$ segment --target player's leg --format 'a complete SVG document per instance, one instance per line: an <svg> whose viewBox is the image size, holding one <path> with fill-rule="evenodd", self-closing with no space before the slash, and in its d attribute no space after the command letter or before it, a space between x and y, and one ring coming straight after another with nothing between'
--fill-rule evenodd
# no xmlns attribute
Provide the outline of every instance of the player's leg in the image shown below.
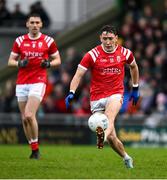
<svg viewBox="0 0 167 180"><path fill-rule="evenodd" d="M29 84L28 87L29 91L28 96L28 100L25 109L25 117L29 122L31 129L32 138L31 143L32 153L30 157L31 158L35 159L39 159L40 157L39 151L38 136L38 123L36 118L36 114L38 110L40 103L43 98L45 92L46 86L46 84L44 83L37 83L33 84Z"/></svg>
<svg viewBox="0 0 167 180"><path fill-rule="evenodd" d="M114 123L116 117L121 107L121 104L118 99L114 98L106 104L105 114L106 114L109 120L109 124L107 130L106 128L105 135L107 140L112 147L120 156L124 157L125 153L125 151L123 145L119 139L117 138L115 130Z"/></svg>
<svg viewBox="0 0 167 180"><path fill-rule="evenodd" d="M132 159L126 152L122 143L118 138L116 134L114 123L115 123L115 119L122 105L121 99L117 98L113 98L109 100L106 105L105 113L107 116L109 120L109 125L105 132L105 135L108 142L115 152L116 152L122 157L123 157L127 167L129 168L133 168L133 163Z"/></svg>
<svg viewBox="0 0 167 180"><path fill-rule="evenodd" d="M26 121L28 121L31 131L31 137L32 135L31 143L32 153L30 157L30 158L39 159L39 153L38 136L38 123L36 118L36 114L40 104L40 99L36 97L32 96L29 96L25 109L25 117Z"/></svg>
<svg viewBox="0 0 167 180"><path fill-rule="evenodd" d="M25 115L24 111L25 113L25 107L27 102L25 101L18 101L18 103L19 109L21 113L21 117L24 131L26 137L28 142L30 143L28 144L31 144L31 140L32 138L30 126L28 122L29 121L26 121Z"/></svg>
<svg viewBox="0 0 167 180"><path fill-rule="evenodd" d="M16 94L18 102L19 109L21 113L21 117L24 131L26 137L29 143L30 144L32 137L31 133L31 129L28 122L25 117L25 108L27 103L28 97L27 85L23 85L25 84L21 85L16 85Z"/></svg>

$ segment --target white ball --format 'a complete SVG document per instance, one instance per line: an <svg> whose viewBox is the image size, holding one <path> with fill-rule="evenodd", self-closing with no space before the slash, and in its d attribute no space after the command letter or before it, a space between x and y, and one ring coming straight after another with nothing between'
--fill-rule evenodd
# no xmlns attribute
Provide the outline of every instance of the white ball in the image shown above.
<svg viewBox="0 0 167 180"><path fill-rule="evenodd" d="M95 132L97 127L99 127L99 126L103 128L103 130L107 129L109 121L108 120L107 116L103 113L99 112L96 112L90 116L88 120L88 125L90 129L94 132Z"/></svg>

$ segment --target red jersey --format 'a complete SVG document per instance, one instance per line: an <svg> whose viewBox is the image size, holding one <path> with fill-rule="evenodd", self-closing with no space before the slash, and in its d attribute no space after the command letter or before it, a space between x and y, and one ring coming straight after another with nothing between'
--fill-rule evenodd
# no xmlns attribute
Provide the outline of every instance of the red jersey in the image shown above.
<svg viewBox="0 0 167 180"><path fill-rule="evenodd" d="M91 98L90 96L91 101L99 100L99 99L107 97L117 93L122 94L123 94L124 90L124 66L127 62L127 64L131 64L135 59L131 51L119 45L117 46L113 52L109 53L104 51L102 45L99 45L94 48L87 53L85 55L81 61L79 65L79 67L85 69L86 71L89 67L91 71L91 75L90 94Z"/></svg>
<svg viewBox="0 0 167 180"><path fill-rule="evenodd" d="M26 67L22 68L20 68L18 74L16 84L31 84L41 82L46 83L47 79L47 70L44 68L40 67L41 60L50 58L48 57L51 56L55 56L58 52L57 46L53 38L50 37L41 33L40 33L38 37L34 39L33 39L27 34L16 38L15 42L14 42L11 54L16 56L20 56L20 59L28 59L28 63Z"/></svg>

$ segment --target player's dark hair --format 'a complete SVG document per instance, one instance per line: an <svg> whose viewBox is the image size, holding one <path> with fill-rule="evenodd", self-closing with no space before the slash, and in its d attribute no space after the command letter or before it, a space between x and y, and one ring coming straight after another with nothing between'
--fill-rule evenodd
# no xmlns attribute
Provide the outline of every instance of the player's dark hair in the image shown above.
<svg viewBox="0 0 167 180"><path fill-rule="evenodd" d="M102 34L104 32L112 33L116 35L117 35L117 31L116 28L110 25L104 25L100 30L100 34Z"/></svg>
<svg viewBox="0 0 167 180"><path fill-rule="evenodd" d="M29 14L27 18L27 22L31 17L37 17L41 19L42 22L42 19L40 15L36 13L31 13L33 14Z"/></svg>

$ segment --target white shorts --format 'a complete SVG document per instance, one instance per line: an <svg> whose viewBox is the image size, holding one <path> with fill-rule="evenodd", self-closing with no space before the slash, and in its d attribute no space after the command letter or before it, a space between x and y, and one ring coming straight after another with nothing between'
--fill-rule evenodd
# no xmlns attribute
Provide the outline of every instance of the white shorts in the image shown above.
<svg viewBox="0 0 167 180"><path fill-rule="evenodd" d="M114 94L110 96L105 98L100 99L96 101L91 101L90 104L92 113L99 111L104 111L106 106L107 102L111 101L111 100L116 98L117 99L119 100L117 101L121 101L123 99L123 95L121 94Z"/></svg>
<svg viewBox="0 0 167 180"><path fill-rule="evenodd" d="M44 83L35 83L33 84L22 84L16 85L16 94L18 101L23 101L23 102L27 101L29 96L36 96L34 97L38 98L41 102L45 93L46 88L46 84Z"/></svg>

